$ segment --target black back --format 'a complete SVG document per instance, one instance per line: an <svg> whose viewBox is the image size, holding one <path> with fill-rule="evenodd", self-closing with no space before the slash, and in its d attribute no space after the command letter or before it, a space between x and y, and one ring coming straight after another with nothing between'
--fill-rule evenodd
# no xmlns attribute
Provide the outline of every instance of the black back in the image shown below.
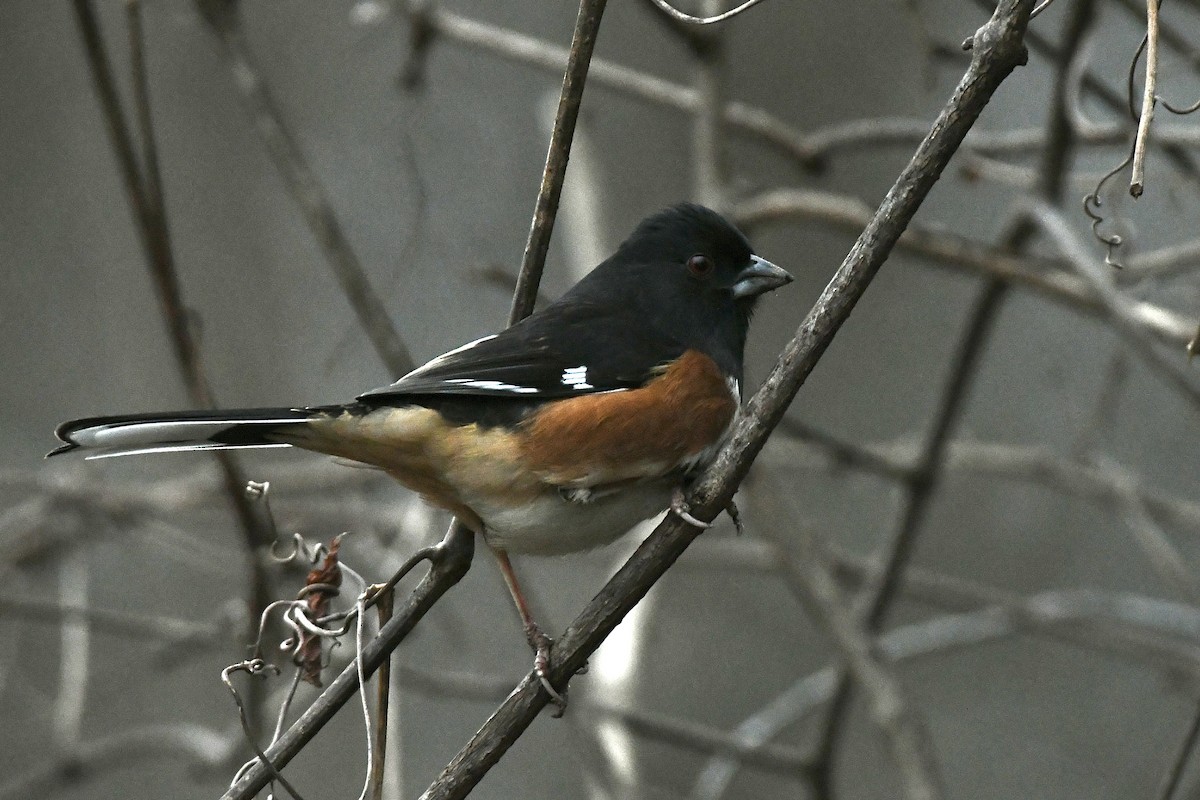
<svg viewBox="0 0 1200 800"><path fill-rule="evenodd" d="M512 400L514 413L544 400L641 386L654 376L657 369L693 348L711 356L724 373L741 381L743 348L754 298L735 300L730 290L739 272L750 263L753 252L746 238L720 215L699 205L680 204L645 219L610 259L603 262L557 301L510 328L439 357L389 385L358 397L366 407L402 402L433 406L450 411L463 404L463 414L470 417L476 404L447 402L450 397L503 397ZM701 278L688 271L688 260L699 253L715 262L711 273Z"/></svg>

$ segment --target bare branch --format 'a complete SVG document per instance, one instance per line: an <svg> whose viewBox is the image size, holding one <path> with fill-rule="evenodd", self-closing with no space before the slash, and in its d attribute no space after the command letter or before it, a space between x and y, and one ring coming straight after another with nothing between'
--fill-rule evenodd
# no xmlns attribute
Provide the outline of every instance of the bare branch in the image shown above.
<svg viewBox="0 0 1200 800"><path fill-rule="evenodd" d="M795 560L785 551L779 551L785 579L799 601L810 609L810 613L832 639L839 654L867 698L873 720L884 734L892 750L893 758L900 771L905 796L911 800L934 800L944 794L929 737L922 721L907 701L897 679L878 658L869 628L863 626L826 567L811 536L804 536L804 552Z"/></svg>
<svg viewBox="0 0 1200 800"><path fill-rule="evenodd" d="M154 138L141 21L141 5L135 0L127 8L135 101L145 161L139 169L131 137L123 116L100 30L89 0L75 0L74 6L94 84L101 101L112 146L117 154L128 198L133 209L148 268L156 290L160 312L167 327L178 370L194 405L215 409L216 401L204 369L200 349L192 331L172 249ZM269 601L266 576L255 554L257 548L270 542L270 535L243 492L247 480L236 458L226 451L214 454L223 474L225 493L236 515L248 555L247 563L251 578L247 601L249 617L254 620ZM256 695L249 704L255 716L258 703ZM256 715L250 722L257 727Z"/></svg>
<svg viewBox="0 0 1200 800"><path fill-rule="evenodd" d="M1130 193L1135 199L1142 195L1144 187L1144 174L1147 143L1157 101L1156 92L1158 65L1158 6L1161 0L1147 0L1147 28L1146 65L1143 96L1137 132L1133 151Z"/></svg>
<svg viewBox="0 0 1200 800"><path fill-rule="evenodd" d="M1032 217L1073 265L1080 276L1087 280L1096 296L1104 307L1109 320L1135 352L1174 389L1192 402L1200 404L1200 388L1195 385L1190 376L1178 362L1167 359L1158 350L1150 334L1140 322L1134 303L1112 285L1108 271L1095 261L1058 210L1043 203L1035 203L1031 208Z"/></svg>
<svg viewBox="0 0 1200 800"><path fill-rule="evenodd" d="M684 13L676 9L666 0L652 0L655 6L671 18L676 21L694 25L708 25L718 23L738 15L761 2L763 0L747 0L738 6L726 12L703 17L699 17Z"/></svg>
<svg viewBox="0 0 1200 800"><path fill-rule="evenodd" d="M695 61L695 85L699 103L699 112L695 115L692 128L694 181L693 192L698 201L714 209L726 211L728 176L723 119L726 67L724 38L719 30L697 30L685 27L688 42ZM720 6L720 0L704 0L706 10L714 10ZM666 0L655 0L657 4Z"/></svg>
<svg viewBox="0 0 1200 800"><path fill-rule="evenodd" d="M263 144L323 253L334 276L374 349L392 377L397 378L413 369L414 362L343 229L327 193L305 158L275 101L241 29L235 4L224 0L196 0L197 6L219 41L240 98Z"/></svg>
<svg viewBox="0 0 1200 800"><path fill-rule="evenodd" d="M533 311L557 212L574 132L590 63L605 5L607 0L582 0L579 10L540 188L509 315L509 325L515 324Z"/></svg>
<svg viewBox="0 0 1200 800"><path fill-rule="evenodd" d="M142 763L159 764L164 757L176 758L191 766L210 769L226 767L237 743L237 737L199 725L183 724L147 726L117 733L77 745L72 752L38 765L25 774L8 775L0 787L0 800L25 800L29 798L53 796L69 782Z"/></svg>
<svg viewBox="0 0 1200 800"><path fill-rule="evenodd" d="M1019 255L948 232L920 226L909 226L897 243L897 249L925 257L938 266L960 272L993 276L1034 291L1073 310L1107 319L1106 307L1092 292L1087 282L1064 270L1068 262ZM829 223L846 230L860 230L870 216L859 200L843 196L808 190L781 189L768 192L743 202L734 210L734 217L742 225L751 226L770 221L805 219ZM1131 300L1130 312L1147 331L1162 341L1183 347L1195 336L1196 323L1172 311L1147 302ZM1169 263L1188 257L1188 250L1148 254L1144 255L1152 264L1163 258Z"/></svg>

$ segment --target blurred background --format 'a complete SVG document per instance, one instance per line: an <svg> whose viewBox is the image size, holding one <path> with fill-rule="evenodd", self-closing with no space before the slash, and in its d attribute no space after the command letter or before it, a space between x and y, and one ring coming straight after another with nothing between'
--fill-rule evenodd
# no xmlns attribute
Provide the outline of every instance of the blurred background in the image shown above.
<svg viewBox="0 0 1200 800"><path fill-rule="evenodd" d="M1145 5L1126 0L1058 0L1030 24L1030 63L1009 77L778 429L738 495L748 533L739 539L726 518L702 537L574 680L566 718L541 717L477 789L483 797L894 798L901 784L884 735L857 691L837 696L837 652L795 595L784 553L803 554L833 575L899 681L913 719L927 730L947 797L1193 797L1200 777L1187 758L1200 706L1200 504L1195 479L1200 391L1186 352L1199 316L1200 129L1159 105L1147 153L1145 196L1130 200L1128 168L1100 186L1096 229L1079 202L1131 151L1130 64L1147 29ZM194 407L206 388L181 377L172 331L192 334L211 397L225 407L336 403L395 379L408 353L418 363L503 325L535 201L576 9L571 3L218 0L7 0L0 9L0 365L0 566L0 798L218 797L250 752L220 670L241 660L263 603L296 596L307 567L275 565L253 535L263 504L236 510L215 460L199 455L43 462L56 423L81 416ZM610 3L600 32L542 292L554 298L612 250L644 215L685 198L712 204L739 220L761 254L798 278L760 306L747 351L747 388L756 388L966 70L962 44L991 14L987 3L884 0L853 3L767 2L702 33L670 21L648 1ZM481 547L472 569L396 652L385 797L418 796L530 667L530 655L497 569ZM270 484L270 509L281 536L326 542L346 530L341 559L371 582L384 580L413 550L442 536L448 520L381 476L300 453L237 454L240 475ZM595 553L517 562L547 632L562 631L638 541L633 536ZM284 772L304 797L354 797L366 769L362 711L349 704ZM1158 94L1183 110L1200 94L1196 3L1161 8ZM263 681L233 676L267 742L292 672ZM157 163L166 225L130 205L129 166L146 181ZM1068 230L1052 236L1022 215L1038 197ZM166 252L185 308L166 315L160 294ZM361 323L375 309L393 322L397 338ZM352 635L332 651L331 677L355 650ZM156 156L148 160L140 115L148 115ZM302 685L292 715L317 696ZM1132 92L1140 107L1143 59Z"/></svg>

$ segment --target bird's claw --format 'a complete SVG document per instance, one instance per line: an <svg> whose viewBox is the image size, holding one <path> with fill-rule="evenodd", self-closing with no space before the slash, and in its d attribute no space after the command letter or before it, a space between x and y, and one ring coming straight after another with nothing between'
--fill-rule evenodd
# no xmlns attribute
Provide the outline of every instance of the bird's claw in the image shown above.
<svg viewBox="0 0 1200 800"><path fill-rule="evenodd" d="M688 504L685 498L682 487L678 487L673 491L670 510L686 522L696 527L703 529L707 529L712 527L713 523L701 521L692 515Z"/></svg>
<svg viewBox="0 0 1200 800"><path fill-rule="evenodd" d="M549 681L550 651L553 640L548 636L535 624L531 624L526 627L526 633L530 646L535 650L534 671L539 682L550 697L555 709L552 713L553 718L561 718L567 707L566 691L560 693Z"/></svg>

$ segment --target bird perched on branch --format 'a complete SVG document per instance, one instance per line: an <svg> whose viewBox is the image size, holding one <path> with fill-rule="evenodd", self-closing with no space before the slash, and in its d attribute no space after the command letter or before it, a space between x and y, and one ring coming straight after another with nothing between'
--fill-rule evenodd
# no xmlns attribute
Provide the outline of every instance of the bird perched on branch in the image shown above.
<svg viewBox="0 0 1200 800"><path fill-rule="evenodd" d="M639 522L669 507L695 525L682 500L682 485L712 461L732 427L741 399L744 346L751 314L760 296L793 280L787 272L755 255L745 236L715 211L683 203L645 219L617 251L555 302L508 329L447 352L387 386L364 393L346 405L142 414L85 418L61 424L55 433L64 444L49 455L84 449L90 458L150 453L238 448L297 447L377 467L434 504L451 512L482 537L496 556L536 654L535 667L549 693L561 701L545 679L550 642L534 622L509 560L508 553L559 554L611 542Z"/></svg>

